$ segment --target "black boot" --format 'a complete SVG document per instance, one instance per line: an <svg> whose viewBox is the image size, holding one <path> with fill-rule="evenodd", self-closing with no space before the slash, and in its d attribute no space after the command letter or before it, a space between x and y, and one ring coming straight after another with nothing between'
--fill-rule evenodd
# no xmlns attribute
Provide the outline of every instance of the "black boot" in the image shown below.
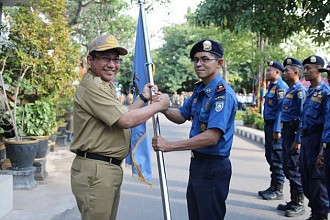
<svg viewBox="0 0 330 220"><path fill-rule="evenodd" d="M270 187L265 190L259 191L258 190L258 195L261 197L263 197L263 195L269 193L273 190L275 185L271 183Z"/></svg>
<svg viewBox="0 0 330 220"><path fill-rule="evenodd" d="M294 190L293 192L292 190L293 196L292 194L292 199L293 203L292 207L285 212L285 216L288 217L294 217L302 215L305 213L304 200L304 196L302 192L299 192Z"/></svg>
<svg viewBox="0 0 330 220"><path fill-rule="evenodd" d="M287 211L287 210L291 209L291 208L294 204L294 202L292 201L288 202L285 203L287 204L280 204L277 206L277 210L283 211Z"/></svg>
<svg viewBox="0 0 330 220"><path fill-rule="evenodd" d="M277 206L277 210L283 211L287 211L287 210L291 209L291 207L295 204L294 201L294 194L293 189L290 188L290 197L291 201L290 202L286 202L286 204L280 204Z"/></svg>
<svg viewBox="0 0 330 220"><path fill-rule="evenodd" d="M263 194L262 198L265 200L279 200L283 199L283 184L274 184L274 189L273 187L269 193L267 193Z"/></svg>

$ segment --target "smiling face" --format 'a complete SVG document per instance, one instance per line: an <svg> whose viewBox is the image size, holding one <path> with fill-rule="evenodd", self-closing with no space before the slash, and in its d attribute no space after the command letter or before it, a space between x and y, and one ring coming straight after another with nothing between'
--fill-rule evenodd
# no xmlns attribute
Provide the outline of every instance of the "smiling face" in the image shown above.
<svg viewBox="0 0 330 220"><path fill-rule="evenodd" d="M119 54L117 50L107 50L109 51L99 52L95 52L91 55L87 55L87 62L91 71L102 79L103 81L108 82L113 81L115 77L115 75L119 72L120 68L120 63Z"/></svg>
<svg viewBox="0 0 330 220"><path fill-rule="evenodd" d="M197 52L194 56L193 61L195 72L198 77L199 78L205 83L203 84L208 84L219 72L220 67L223 65L223 58L216 58L212 53L206 52Z"/></svg>

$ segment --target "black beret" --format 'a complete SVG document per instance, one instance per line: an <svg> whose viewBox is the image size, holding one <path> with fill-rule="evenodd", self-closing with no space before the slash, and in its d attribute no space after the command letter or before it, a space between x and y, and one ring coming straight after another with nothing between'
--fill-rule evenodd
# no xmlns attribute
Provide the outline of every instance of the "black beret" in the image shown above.
<svg viewBox="0 0 330 220"><path fill-rule="evenodd" d="M219 42L211 40L212 39L203 39L195 44L192 48L190 52L190 58L193 59L194 55L198 52L209 52L214 54L220 57L223 57L223 53L224 53L222 46Z"/></svg>
<svg viewBox="0 0 330 220"><path fill-rule="evenodd" d="M319 72L325 72L329 74L330 74L330 69L326 68L321 68L320 67Z"/></svg>
<svg viewBox="0 0 330 220"><path fill-rule="evenodd" d="M281 71L282 72L284 72L284 68L280 62L276 61L270 61L269 63L268 61L268 66L275 68Z"/></svg>
<svg viewBox="0 0 330 220"><path fill-rule="evenodd" d="M286 65L297 66L302 68L303 66L302 62L299 60L295 58L286 58L283 63L284 68Z"/></svg>
<svg viewBox="0 0 330 220"><path fill-rule="evenodd" d="M321 57L316 55L311 55L313 56L310 56L303 61L303 65L310 64L315 64L319 65L323 67L325 62L324 61Z"/></svg>
<svg viewBox="0 0 330 220"><path fill-rule="evenodd" d="M330 63L328 63L326 68L321 68L320 67L319 72L325 72L329 74L330 74Z"/></svg>

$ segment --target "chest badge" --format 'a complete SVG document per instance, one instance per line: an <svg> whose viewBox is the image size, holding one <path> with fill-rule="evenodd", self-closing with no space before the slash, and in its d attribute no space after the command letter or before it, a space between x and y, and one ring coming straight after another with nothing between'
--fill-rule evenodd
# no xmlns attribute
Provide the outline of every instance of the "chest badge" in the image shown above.
<svg viewBox="0 0 330 220"><path fill-rule="evenodd" d="M211 89L209 88L208 89L207 87L206 92L208 95L211 91Z"/></svg>
<svg viewBox="0 0 330 220"><path fill-rule="evenodd" d="M206 130L207 126L205 123L201 123L200 128L200 129L202 132Z"/></svg>
<svg viewBox="0 0 330 220"><path fill-rule="evenodd" d="M218 101L214 104L216 104L215 109L216 112L219 112L223 109L224 105L224 101Z"/></svg>

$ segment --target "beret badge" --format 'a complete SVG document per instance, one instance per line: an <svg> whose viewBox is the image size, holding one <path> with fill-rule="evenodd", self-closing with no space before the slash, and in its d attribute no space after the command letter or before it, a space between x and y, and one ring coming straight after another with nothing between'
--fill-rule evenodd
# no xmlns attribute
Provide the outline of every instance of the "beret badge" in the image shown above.
<svg viewBox="0 0 330 220"><path fill-rule="evenodd" d="M209 41L207 40L203 42L203 49L204 51L208 51L212 50L212 43Z"/></svg>
<svg viewBox="0 0 330 220"><path fill-rule="evenodd" d="M315 56L311 56L310 60L312 63L316 63L317 61L316 57Z"/></svg>
<svg viewBox="0 0 330 220"><path fill-rule="evenodd" d="M273 66L274 62L272 61L270 61L269 64L271 66Z"/></svg>
<svg viewBox="0 0 330 220"><path fill-rule="evenodd" d="M291 59L287 59L287 64L290 64L288 65L292 64L292 60Z"/></svg>

